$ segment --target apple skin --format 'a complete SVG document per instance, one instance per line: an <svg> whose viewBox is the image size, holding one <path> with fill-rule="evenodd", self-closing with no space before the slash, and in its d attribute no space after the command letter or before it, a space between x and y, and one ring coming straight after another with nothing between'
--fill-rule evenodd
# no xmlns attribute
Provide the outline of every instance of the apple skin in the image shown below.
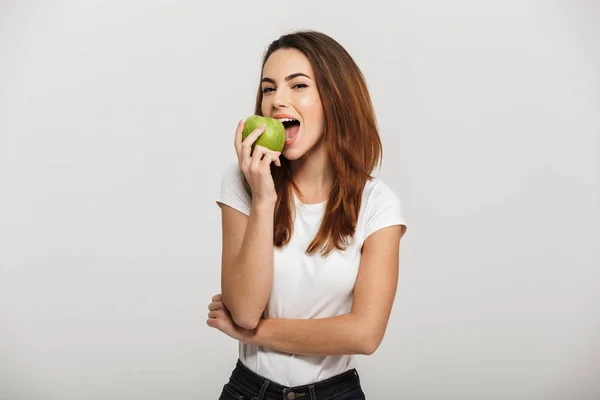
<svg viewBox="0 0 600 400"><path fill-rule="evenodd" d="M255 115L253 115L244 120L244 128L242 134L242 140L245 140L248 135L262 124L267 125L264 131L252 145L252 152L257 144L273 151L280 152L282 151L285 144L286 135L283 123L278 120L273 118Z"/></svg>

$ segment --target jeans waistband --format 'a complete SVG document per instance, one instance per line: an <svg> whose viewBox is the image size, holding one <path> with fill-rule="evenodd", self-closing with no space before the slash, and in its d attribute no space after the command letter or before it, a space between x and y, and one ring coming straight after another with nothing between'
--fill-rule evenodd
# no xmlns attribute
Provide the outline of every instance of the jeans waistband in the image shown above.
<svg viewBox="0 0 600 400"><path fill-rule="evenodd" d="M360 387L360 381L358 373L354 368L332 377L312 384L290 387L279 384L257 374L247 367L238 359L235 368L232 373L230 379L233 383L250 392L256 393L260 393L261 397L291 399L312 400L317 398L324 398Z"/></svg>

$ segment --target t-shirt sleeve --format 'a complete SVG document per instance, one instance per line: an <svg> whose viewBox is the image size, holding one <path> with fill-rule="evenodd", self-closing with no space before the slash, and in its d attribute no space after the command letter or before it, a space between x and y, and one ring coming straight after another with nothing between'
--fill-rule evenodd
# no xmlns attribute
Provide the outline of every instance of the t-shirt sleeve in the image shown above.
<svg viewBox="0 0 600 400"><path fill-rule="evenodd" d="M402 204L397 194L387 185L383 182L379 180L370 197L367 212L364 231L364 237L365 241L372 233L384 228L395 225L402 225L407 226L404 209Z"/></svg>
<svg viewBox="0 0 600 400"><path fill-rule="evenodd" d="M231 164L223 173L221 183L221 189L216 203L221 207L223 203L247 215L250 215L251 203L251 196L245 191L245 178L238 166L237 162Z"/></svg>

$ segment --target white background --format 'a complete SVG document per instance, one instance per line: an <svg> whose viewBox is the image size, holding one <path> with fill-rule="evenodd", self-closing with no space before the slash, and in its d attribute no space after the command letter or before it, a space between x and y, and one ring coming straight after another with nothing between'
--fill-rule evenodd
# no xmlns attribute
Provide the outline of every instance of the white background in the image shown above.
<svg viewBox="0 0 600 400"><path fill-rule="evenodd" d="M235 364L238 343L205 325L209 299L220 290L220 212L215 202L223 169L236 159L232 141L237 120L252 115L262 53L273 39L297 29L316 29L333 36L350 52L366 76L376 110L384 146L383 166L374 172L398 192L406 211L409 226L401 246L400 283L385 340L374 355L357 358L366 398L414 400L435 399L600 399L600 311L598 241L598 166L600 119L600 3L596 1L307 1L301 2L99 1L4 1L0 2L0 399L62 400L115 399L216 399Z"/></svg>

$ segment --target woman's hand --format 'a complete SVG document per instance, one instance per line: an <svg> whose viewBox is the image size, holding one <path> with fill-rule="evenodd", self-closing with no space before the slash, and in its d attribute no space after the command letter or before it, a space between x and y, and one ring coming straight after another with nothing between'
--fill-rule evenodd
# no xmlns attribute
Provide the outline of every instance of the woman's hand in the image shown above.
<svg viewBox="0 0 600 400"><path fill-rule="evenodd" d="M280 168L281 164L279 158L282 153L272 151L262 146L258 145L252 151L252 145L265 130L265 126L263 124L247 136L245 140L241 140L244 127L243 121L240 121L237 127L235 137L235 147L238 159L238 163L252 190L253 198L260 202L275 204L277 196L273 179L271 175L270 167L271 161Z"/></svg>
<svg viewBox="0 0 600 400"><path fill-rule="evenodd" d="M208 315L209 319L206 321L208 326L215 328L235 339L243 343L248 343L250 339L254 336L255 330L249 330L240 327L233 322L230 312L223 303L221 294L218 294L213 297L211 302L208 307L209 311Z"/></svg>

